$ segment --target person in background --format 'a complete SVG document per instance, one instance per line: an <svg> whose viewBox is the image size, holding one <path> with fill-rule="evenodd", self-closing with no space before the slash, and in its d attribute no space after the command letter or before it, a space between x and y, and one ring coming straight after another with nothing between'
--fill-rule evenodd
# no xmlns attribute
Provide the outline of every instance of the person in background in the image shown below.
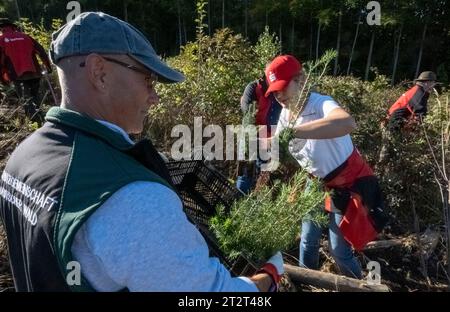
<svg viewBox="0 0 450 312"><path fill-rule="evenodd" d="M273 95L274 94L265 95L267 90L268 84L266 76L264 74L262 77L249 83L246 87L240 100L241 109L244 114L253 114L252 107L253 104L256 112L254 119L254 124L259 127L264 127L264 131L259 131L259 143L263 145L263 140L271 136L272 127L276 126L282 109L282 107ZM248 194L255 185L255 181L260 172L261 159L258 156L256 162L250 162L242 161L238 163L238 167L237 188L243 192Z"/></svg>
<svg viewBox="0 0 450 312"><path fill-rule="evenodd" d="M420 124L427 114L428 110L428 101L430 94L436 85L438 84L436 74L431 71L425 71L420 74L418 78L414 80L414 86L402 95L389 109L384 122L381 127L382 129L382 145L377 166L380 173L384 171L388 163L396 160L398 152L398 144L401 142L403 135L411 132L417 129L416 125Z"/></svg>
<svg viewBox="0 0 450 312"><path fill-rule="evenodd" d="M42 117L38 112L40 101L39 91L42 74L42 68L38 61L39 57L47 73L51 73L52 69L49 59L45 50L37 41L30 36L20 31L16 25L6 18L0 18L0 83L5 84L13 83L18 96L24 100L24 108L26 116L32 119L41 121Z"/></svg>

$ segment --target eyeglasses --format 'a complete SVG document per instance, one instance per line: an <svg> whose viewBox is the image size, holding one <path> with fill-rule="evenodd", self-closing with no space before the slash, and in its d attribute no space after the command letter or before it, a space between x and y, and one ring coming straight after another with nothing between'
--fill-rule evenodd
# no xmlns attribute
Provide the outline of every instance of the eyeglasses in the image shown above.
<svg viewBox="0 0 450 312"><path fill-rule="evenodd" d="M103 56L101 57L107 61L108 61L122 66L140 73L146 75L145 79L147 86L151 91L155 88L158 81L158 77L155 73L151 72L149 72L136 66L129 64L123 62L116 59L111 58ZM85 67L87 63L83 62L78 66L82 67Z"/></svg>

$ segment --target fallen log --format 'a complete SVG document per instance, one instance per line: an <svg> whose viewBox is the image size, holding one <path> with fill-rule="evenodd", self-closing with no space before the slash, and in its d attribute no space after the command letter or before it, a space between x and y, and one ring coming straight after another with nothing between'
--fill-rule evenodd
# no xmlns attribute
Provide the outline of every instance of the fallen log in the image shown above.
<svg viewBox="0 0 450 312"><path fill-rule="evenodd" d="M404 246L406 242L411 241L407 238L393 238L395 239L383 240L373 241L368 243L364 249L364 251L367 251L385 249L393 247L399 247Z"/></svg>
<svg viewBox="0 0 450 312"><path fill-rule="evenodd" d="M373 285L369 284L364 280L360 280L334 274L322 272L285 264L284 268L293 282L325 289L344 292L389 292L390 290L387 286L382 284L378 285Z"/></svg>
<svg viewBox="0 0 450 312"><path fill-rule="evenodd" d="M383 240L373 241L367 244L363 251L372 251L386 249L394 247L408 247L412 246L419 247L424 257L428 259L435 249L439 241L440 237L440 233L427 229L424 233L420 234L420 238L418 241L416 234L413 234L405 237L389 239L390 240Z"/></svg>

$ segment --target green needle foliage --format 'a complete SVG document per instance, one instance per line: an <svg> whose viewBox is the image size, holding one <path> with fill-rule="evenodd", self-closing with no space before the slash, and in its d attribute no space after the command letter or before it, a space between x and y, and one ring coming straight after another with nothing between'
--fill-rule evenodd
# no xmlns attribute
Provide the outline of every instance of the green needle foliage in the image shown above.
<svg viewBox="0 0 450 312"><path fill-rule="evenodd" d="M299 167L299 165L297 161L288 150L289 144L290 141L295 138L294 133L294 129L291 127L290 127L283 129L280 133L278 138L279 146L279 155L280 163L284 166L292 166L295 168Z"/></svg>
<svg viewBox="0 0 450 312"><path fill-rule="evenodd" d="M325 195L323 188L319 181L310 179L307 172L299 170L287 184L276 180L272 187L265 186L234 203L229 213L225 212L224 206L218 208L217 214L210 221L210 226L217 238L223 252L233 259L242 253L255 263L261 263L266 260L277 251L289 249L294 243L300 229L301 221L305 219L309 219L319 224L323 225L328 221L322 205Z"/></svg>

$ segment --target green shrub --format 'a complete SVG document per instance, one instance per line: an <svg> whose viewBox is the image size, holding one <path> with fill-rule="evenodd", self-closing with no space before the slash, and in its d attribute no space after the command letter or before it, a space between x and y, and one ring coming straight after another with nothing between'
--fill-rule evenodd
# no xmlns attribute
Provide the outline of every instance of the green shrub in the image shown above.
<svg viewBox="0 0 450 312"><path fill-rule="evenodd" d="M203 22L204 14L201 0L198 4L199 17L197 21L197 38L195 42L191 42L182 47L180 55L166 59L167 63L183 72L186 78L185 82L177 84L167 85L160 84L157 89L161 102L149 112L149 122L146 128L150 136L163 147L168 148L172 140L170 136L171 128L178 124L185 124L192 128L194 116L202 116L204 124L215 124L220 126L241 124L242 115L240 111L240 98L247 84L263 75L265 65L280 52L280 43L274 34L270 34L268 29L261 35L256 45L252 46L239 34L235 34L229 29L220 29L211 37L205 35L203 30L206 26Z"/></svg>
<svg viewBox="0 0 450 312"><path fill-rule="evenodd" d="M263 71L267 64L271 62L273 58L280 54L281 54L281 43L278 37L274 33L270 33L268 25L266 26L264 32L260 35L256 44L252 49L256 57L256 61L254 63L254 75L257 77L261 76Z"/></svg>
<svg viewBox="0 0 450 312"><path fill-rule="evenodd" d="M42 19L40 24L34 24L27 18L21 18L18 24L22 31L32 37L42 45L44 49L49 50L50 45L52 38L51 39L52 32L56 31L62 26L63 22L61 19L53 19L50 29L46 29L44 25Z"/></svg>
<svg viewBox="0 0 450 312"><path fill-rule="evenodd" d="M239 108L240 97L247 83L256 78L252 74L254 67L254 57L249 43L243 39L241 35L234 35L230 29L221 29L215 33L213 37L201 37L202 53L200 58L199 53L199 42L189 43L183 47L180 55L166 60L171 66L182 71L186 78L186 82L170 85L159 85L157 90L160 97L160 104L150 111L150 125L151 135L155 140L170 139L170 128L178 124L185 124L192 127L194 116L202 116L204 124L215 124L223 126L230 124L240 124L241 114Z"/></svg>

